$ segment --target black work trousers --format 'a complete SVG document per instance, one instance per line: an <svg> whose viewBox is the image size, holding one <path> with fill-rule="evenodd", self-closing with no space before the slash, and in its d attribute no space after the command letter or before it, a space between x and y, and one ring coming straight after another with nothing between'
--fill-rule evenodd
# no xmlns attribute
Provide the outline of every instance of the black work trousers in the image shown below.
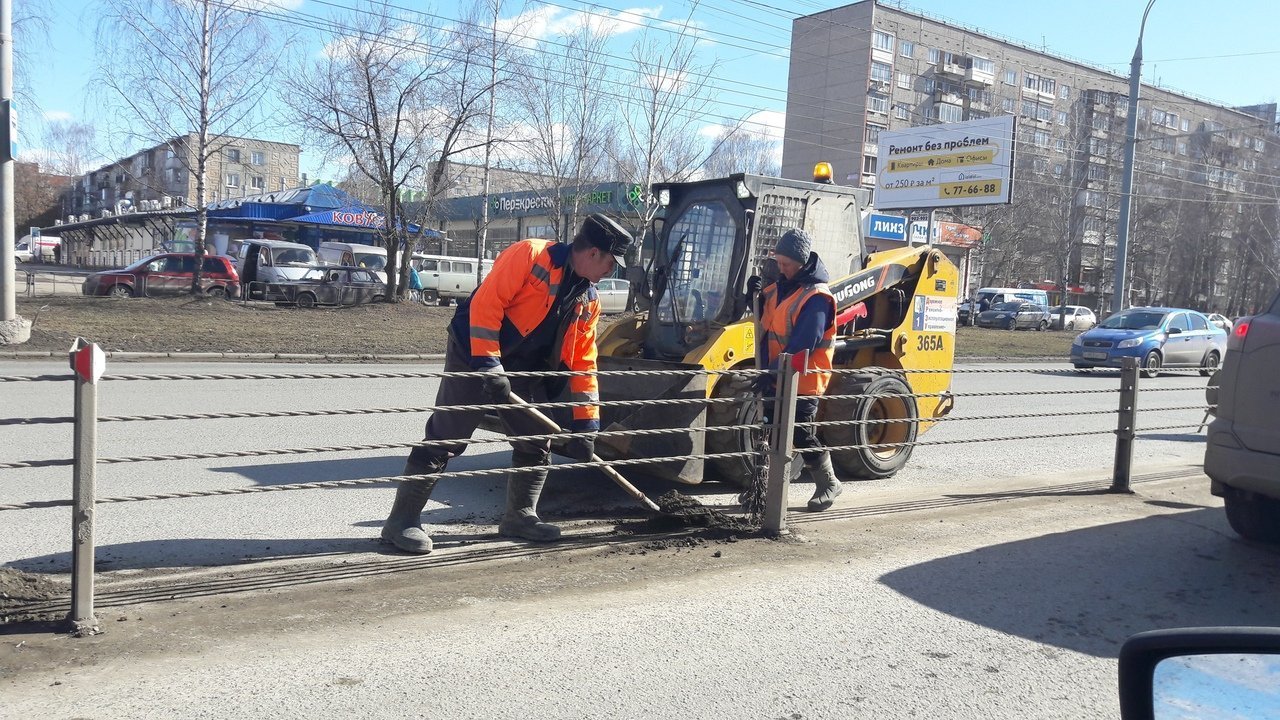
<svg viewBox="0 0 1280 720"><path fill-rule="evenodd" d="M793 432L793 445L795 449L801 456L806 466L810 465L821 460L822 456L826 451L823 447L818 437L817 428L810 426L796 426ZM820 398L816 396L800 396L796 400L795 423L807 423L815 421ZM774 409L772 400L765 401L765 423L772 423Z"/></svg>
<svg viewBox="0 0 1280 720"><path fill-rule="evenodd" d="M436 409L429 417L425 426L425 441L467 439L474 434L486 412L482 410L445 410L448 406L486 404L481 378L446 378L441 379L435 402ZM550 440L538 441L517 440L511 442L513 449L513 467L524 467L550 464ZM524 411L514 409L497 412L507 436L547 434L553 431ZM461 442L457 445L416 447L410 452L409 461L422 467L442 463L465 452L467 445ZM548 402L548 378L511 377L512 393L531 403ZM444 366L446 372L471 372L469 354L450 335Z"/></svg>

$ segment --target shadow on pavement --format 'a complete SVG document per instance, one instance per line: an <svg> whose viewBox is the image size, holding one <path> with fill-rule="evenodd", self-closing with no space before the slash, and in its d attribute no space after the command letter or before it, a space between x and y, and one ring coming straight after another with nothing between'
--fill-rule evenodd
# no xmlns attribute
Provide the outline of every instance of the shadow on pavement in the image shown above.
<svg viewBox="0 0 1280 720"><path fill-rule="evenodd" d="M929 607L992 630L1099 657L1114 657L1125 637L1144 630L1182 626L1249 625L1280 626L1280 605L1273 601L1280 592L1280 549L1243 542L1229 530L1220 507L1170 514L996 545L907 567L880 577L887 586Z"/></svg>

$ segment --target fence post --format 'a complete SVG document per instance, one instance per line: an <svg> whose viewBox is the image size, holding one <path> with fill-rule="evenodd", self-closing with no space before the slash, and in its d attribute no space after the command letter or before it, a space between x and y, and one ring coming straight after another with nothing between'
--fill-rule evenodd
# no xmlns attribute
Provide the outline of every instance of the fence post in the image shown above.
<svg viewBox="0 0 1280 720"><path fill-rule="evenodd" d="M772 431L771 431L767 489L762 527L765 532L773 534L786 534L786 514L790 477L790 465L792 457L798 372L793 363L794 359L806 360L805 354L794 355L783 353L778 356Z"/></svg>
<svg viewBox="0 0 1280 720"><path fill-rule="evenodd" d="M1138 380L1140 375L1138 358L1125 357L1122 363L1119 408L1112 486L1109 491L1115 493L1130 493L1132 461L1136 428Z"/></svg>
<svg viewBox="0 0 1280 720"><path fill-rule="evenodd" d="M95 489L96 479L97 399L96 384L105 369L105 355L98 345L77 338L70 351L70 365L75 374L73 449L73 509L72 518L73 540L72 602L68 622L76 635L96 634L99 630L94 612L94 589L95 549L93 536L96 493Z"/></svg>

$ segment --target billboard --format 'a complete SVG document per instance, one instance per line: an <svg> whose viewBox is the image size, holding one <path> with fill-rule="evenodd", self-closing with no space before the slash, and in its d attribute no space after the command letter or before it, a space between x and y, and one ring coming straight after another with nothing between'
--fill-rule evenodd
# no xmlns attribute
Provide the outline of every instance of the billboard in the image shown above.
<svg viewBox="0 0 1280 720"><path fill-rule="evenodd" d="M1012 194L1015 116L1005 116L880 132L878 143L878 166L874 203L880 209L934 208L1008 203Z"/></svg>

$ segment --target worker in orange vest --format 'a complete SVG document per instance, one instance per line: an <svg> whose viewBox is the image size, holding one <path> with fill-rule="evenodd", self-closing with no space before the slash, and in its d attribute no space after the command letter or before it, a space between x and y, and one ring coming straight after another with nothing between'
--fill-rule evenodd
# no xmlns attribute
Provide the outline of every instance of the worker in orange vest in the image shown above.
<svg viewBox="0 0 1280 720"><path fill-rule="evenodd" d="M762 282L757 276L748 280L748 293L761 292L761 335L756 341L762 344L768 368L777 368L777 357L784 352L794 354L808 352L807 372L799 377L795 419L796 423L810 423L815 420L820 397L825 393L831 377L836 316L836 303L828 287L829 275L820 257L812 249L812 238L800 228L784 232L775 247L774 256L779 272L778 281L761 289ZM829 452L822 447L814 426L795 427L794 444L815 483L815 492L806 507L815 512L828 509L843 489L840 480L836 477ZM766 397L774 395L774 375L761 376L759 388ZM772 412L772 403L766 403L766 415Z"/></svg>
<svg viewBox="0 0 1280 720"><path fill-rule="evenodd" d="M547 402L567 392L568 400L587 403L572 409L572 436L561 451L576 460L587 461L594 456L594 434L600 429L598 384L594 375L576 375L569 378L510 377L507 371L596 371L597 352L595 343L600 307L595 284L624 263L623 257L633 243L632 235L608 216L598 213L588 216L570 245L536 238L519 241L501 252L479 287L458 308L451 323L444 368L446 372L482 371L479 377L446 377L441 380L435 404L437 408L460 405L510 403L513 392L529 402ZM466 444L416 446L410 454L403 474L428 476L400 483L392 509L382 529L381 540L409 553L423 554L431 552L433 542L421 525L421 514L437 481L433 476L445 470L449 459L465 452ZM551 441L513 440L512 469L508 479L506 509L499 526L499 535L538 541L559 540L561 530L537 517L536 506L549 471ZM431 413L424 432L426 441L457 440L471 437L486 411L441 409ZM498 411L508 437L547 434L545 429L525 412L516 409Z"/></svg>

